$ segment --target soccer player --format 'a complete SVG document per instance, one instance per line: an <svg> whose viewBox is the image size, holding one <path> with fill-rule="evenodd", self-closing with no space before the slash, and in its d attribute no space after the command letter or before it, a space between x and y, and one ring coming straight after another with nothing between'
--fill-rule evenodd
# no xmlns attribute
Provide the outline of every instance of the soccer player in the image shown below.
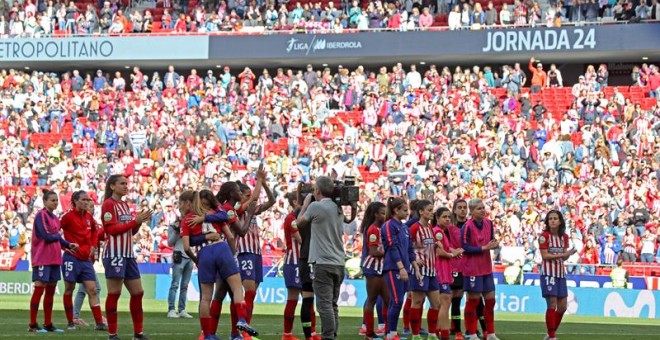
<svg viewBox="0 0 660 340"><path fill-rule="evenodd" d="M490 251L499 247L499 242L495 239L493 223L485 217L486 213L484 203L479 199L471 199L468 203L471 217L464 225L461 231L462 246L464 250L464 265L463 269L464 279L464 289L468 294L465 310L465 317L466 337L470 340L478 340L477 331L477 315L476 310L482 295L485 300L484 317L488 334L486 340L498 340L495 334L494 319L495 293L495 287L492 269L492 261Z"/></svg>
<svg viewBox="0 0 660 340"><path fill-rule="evenodd" d="M438 318L440 325L440 331L439 335L442 340L450 340L450 327L449 310L452 295L451 286L453 279L451 262L462 257L463 250L459 244L453 247L450 243L450 237L454 237L458 241L460 241L460 231L451 223L451 211L445 207L441 207L436 211L432 222L435 239L436 248L436 272L439 284L440 302L440 306ZM456 234L449 237L453 227Z"/></svg>
<svg viewBox="0 0 660 340"><path fill-rule="evenodd" d="M434 215L433 210L433 204L427 200L420 200L416 204L418 221L410 227L410 240L415 250L416 265L414 274L410 279L410 285L412 292L412 304L410 313L410 319L412 335L412 340L421 340L420 329L421 329L423 306L425 299L428 297L430 304L430 308L427 313L428 333L428 340L437 340L437 325L438 313L440 305L439 292L439 282L437 278L435 269L436 247L435 237L431 223Z"/></svg>
<svg viewBox="0 0 660 340"><path fill-rule="evenodd" d="M365 340L371 340L377 337L374 331L374 307L379 297L383 302L383 316L387 315L386 309L389 304L389 293L383 277L383 263L384 249L381 237L380 228L385 221L387 208L382 202L373 202L367 207L360 227L360 231L363 235L363 242L367 243L363 245L362 256L362 270L366 279L367 298L363 308L363 312L365 327Z"/></svg>
<svg viewBox="0 0 660 340"><path fill-rule="evenodd" d="M412 291L408 291L406 294L406 299L403 306L403 328L402 335L407 336L412 335L410 328L410 313L412 302ZM418 200L410 200L409 205L410 217L406 220L405 225L408 229L419 220L418 211L417 206ZM420 334L427 335L427 333L420 331Z"/></svg>
<svg viewBox="0 0 660 340"><path fill-rule="evenodd" d="M295 311L302 287L300 278L298 265L300 254L300 245L302 241L300 234L297 227L296 220L301 207L301 202L299 202L297 192L292 192L287 194L287 198L292 211L286 216L282 226L284 233L286 245L286 253L284 259L283 270L283 274L287 291L287 301L284 312L284 328L282 336L282 340L300 340L292 334L293 323L295 318Z"/></svg>
<svg viewBox="0 0 660 340"><path fill-rule="evenodd" d="M107 236L107 242L103 254L103 263L105 270L107 290L108 289L105 307L108 325L109 340L115 340L120 339L117 335L118 324L117 313L117 304L121 294L122 286L126 287L130 295L129 309L132 317L134 334L133 340L149 339L143 334L143 317L142 300L144 293L141 282L141 278L134 252L133 236L138 233L142 224L151 219L152 210L142 210L133 218L129 205L122 198L128 194L128 185L127 178L122 175L111 175L106 182L104 196L104 201L101 208L103 228Z"/></svg>
<svg viewBox="0 0 660 340"><path fill-rule="evenodd" d="M78 244L66 241L60 234L60 220L52 213L58 206L58 194L46 189L43 194L44 207L35 215L32 233L31 254L31 261L33 268L32 279L34 283L34 290L30 302L30 313L29 332L41 333L54 332L60 333L64 331L52 325L52 317L53 301L57 283L61 279L60 270L62 260L61 247L75 253L78 249ZM41 297L44 293L44 324L42 329L36 322Z"/></svg>
<svg viewBox="0 0 660 340"><path fill-rule="evenodd" d="M387 327L388 331L387 340L399 340L400 338L397 332L397 325L403 303L404 294L409 290L409 274L412 262L416 268L415 255L409 235L410 231L401 221L409 217L409 208L405 200L398 198L389 198L387 206L387 220L381 228L381 237L384 241L384 247L385 253L383 261L383 274L387 285L390 298L388 309L388 314Z"/></svg>
<svg viewBox="0 0 660 340"><path fill-rule="evenodd" d="M539 238L539 247L542 259L541 278L541 284L542 296L546 299L547 307L545 319L547 330L546 340L556 340L556 333L567 307L567 299L568 293L565 272L564 261L577 252L574 248L569 250L569 238L566 232L566 223L560 211L552 210L545 216L545 227L543 232Z"/></svg>
<svg viewBox="0 0 660 340"><path fill-rule="evenodd" d="M83 284L89 297L89 303L96 325L96 330L107 331L107 327L103 322L99 296L97 295L96 274L93 265L95 259L98 240L99 227L93 217L88 211L88 207L92 200L85 191L75 191L71 197L72 209L63 215L60 222L64 234L64 238L80 245L76 252L65 252L63 256L62 273L64 277L65 287L63 296L64 308L68 323L68 329L75 329L73 307L73 293L78 282Z"/></svg>
<svg viewBox="0 0 660 340"><path fill-rule="evenodd" d="M246 322L246 314L239 272L229 246L226 242L221 241L219 233L221 230L219 224L191 224L191 218L205 214L200 202L199 193L189 190L182 193L179 198L179 210L184 217L181 222L181 233L184 245L184 250L198 267L198 277L201 289L200 314L200 323L206 340L215 340L219 339L211 328L210 306L214 291L214 286L218 275L226 284L233 293L233 303L238 315L237 329L255 336L259 333ZM213 233L214 237L206 239L197 255L192 251L190 237L204 235ZM254 211L248 211L249 217Z"/></svg>

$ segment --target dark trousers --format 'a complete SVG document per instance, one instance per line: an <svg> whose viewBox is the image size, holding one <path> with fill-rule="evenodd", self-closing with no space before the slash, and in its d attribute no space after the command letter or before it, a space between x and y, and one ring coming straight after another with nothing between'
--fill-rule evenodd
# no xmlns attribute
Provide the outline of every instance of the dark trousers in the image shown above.
<svg viewBox="0 0 660 340"><path fill-rule="evenodd" d="M332 265L316 264L314 267L314 275L313 284L316 300L316 308L320 316L322 325L322 338L325 340L332 340L336 339L337 333L339 326L338 303L340 288L344 278L344 265Z"/></svg>

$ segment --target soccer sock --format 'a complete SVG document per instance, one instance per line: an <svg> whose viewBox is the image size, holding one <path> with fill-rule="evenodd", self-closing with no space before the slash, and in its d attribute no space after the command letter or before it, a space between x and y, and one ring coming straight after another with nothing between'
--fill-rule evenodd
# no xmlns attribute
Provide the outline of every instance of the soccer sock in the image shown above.
<svg viewBox="0 0 660 340"><path fill-rule="evenodd" d="M439 314L439 310L437 309L429 309L427 313L427 318L428 330L429 334L433 334L437 333L438 318Z"/></svg>
<svg viewBox="0 0 660 340"><path fill-rule="evenodd" d="M461 309L460 311L462 297L454 297L452 298L451 309L451 331L456 332L461 332Z"/></svg>
<svg viewBox="0 0 660 340"><path fill-rule="evenodd" d="M245 291L245 302L246 318L246 322L250 324L252 316L253 311L254 301L256 295L256 291L252 290L248 290L250 291Z"/></svg>
<svg viewBox="0 0 660 340"><path fill-rule="evenodd" d="M100 305L96 305L91 307L92 314L96 324L102 324L103 322L103 317Z"/></svg>
<svg viewBox="0 0 660 340"><path fill-rule="evenodd" d="M111 336L117 334L117 326L118 326L117 322L118 318L117 313L117 303L121 294L114 294L108 293L105 306L108 325L108 332Z"/></svg>
<svg viewBox="0 0 660 340"><path fill-rule="evenodd" d="M44 324L47 325L51 325L52 323L52 313L53 307L54 295L56 288L56 286L47 285L45 289L44 304Z"/></svg>
<svg viewBox="0 0 660 340"><path fill-rule="evenodd" d="M421 327L421 309L419 308L411 308L410 311L410 328L411 330L413 335L419 335ZM404 314L405 316L405 311Z"/></svg>
<svg viewBox="0 0 660 340"><path fill-rule="evenodd" d="M375 309L376 307L376 312L378 319L378 323L379 325L384 324L386 319L384 319L383 314L383 303L382 298L378 297L376 302Z"/></svg>
<svg viewBox="0 0 660 340"><path fill-rule="evenodd" d="M240 322L247 322L247 313L246 309L245 304L244 302L240 303L234 303L236 314L237 320Z"/></svg>
<svg viewBox="0 0 660 340"><path fill-rule="evenodd" d="M300 317L303 330L306 339L312 337L311 322L311 305L313 305L314 297L307 297L302 299L301 312Z"/></svg>
<svg viewBox="0 0 660 340"><path fill-rule="evenodd" d="M449 340L450 338L450 331L447 329L440 331L440 336L441 340Z"/></svg>
<svg viewBox="0 0 660 340"><path fill-rule="evenodd" d="M555 319L556 311L555 309L548 308L546 311L545 318L547 330L547 333L550 338L554 338L556 335L556 323Z"/></svg>
<svg viewBox="0 0 660 340"><path fill-rule="evenodd" d="M490 299L485 299L484 310L485 330L489 334L494 334L495 332L494 313L495 302L496 302L494 298Z"/></svg>
<svg viewBox="0 0 660 340"><path fill-rule="evenodd" d="M487 330L487 322L485 321L484 308L485 307L483 299L480 298L477 307L476 311L478 319L482 332L488 331Z"/></svg>
<svg viewBox="0 0 660 340"><path fill-rule="evenodd" d="M312 303L310 305L310 314L311 328L311 332L312 334L316 334L316 317L314 304L312 299Z"/></svg>
<svg viewBox="0 0 660 340"><path fill-rule="evenodd" d="M63 297L63 301L65 313L68 323L72 323L73 321L73 299L72 295L68 294L64 294Z"/></svg>
<svg viewBox="0 0 660 340"><path fill-rule="evenodd" d="M555 317L555 331L557 331L558 330L561 323L562 319L564 315L564 313L556 312Z"/></svg>
<svg viewBox="0 0 660 340"><path fill-rule="evenodd" d="M291 333L292 331L295 315L295 311L297 304L297 299L295 300L287 300L287 301L284 312L284 333Z"/></svg>
<svg viewBox="0 0 660 340"><path fill-rule="evenodd" d="M209 330L210 334L216 334L219 321L219 319L221 314L222 304L220 301L213 299L210 305L210 307Z"/></svg>
<svg viewBox="0 0 660 340"><path fill-rule="evenodd" d="M44 291L44 287L43 286L37 287L39 286L35 286L34 289L30 302L30 325L38 324L37 323L37 316L42 295L43 295Z"/></svg>
<svg viewBox="0 0 660 340"><path fill-rule="evenodd" d="M130 296L129 306L132 319L133 323L134 333L137 334L141 334L143 331L143 316L144 318L142 304L143 292Z"/></svg>
<svg viewBox="0 0 660 340"><path fill-rule="evenodd" d="M236 308L234 303L232 302L230 305L231 328L231 334L236 335L238 334L238 331L236 327L237 321L238 321Z"/></svg>
<svg viewBox="0 0 660 340"><path fill-rule="evenodd" d="M383 305L382 308L382 314L384 327L387 331L388 313L388 307L387 305ZM380 324L380 322L378 323ZM380 329L380 325L379 326Z"/></svg>
<svg viewBox="0 0 660 340"><path fill-rule="evenodd" d="M200 317L200 325L203 333L205 337L210 335L211 334L209 329L210 327L211 318L209 317Z"/></svg>
<svg viewBox="0 0 660 340"><path fill-rule="evenodd" d="M410 329L411 327L410 312L412 299L410 294L408 294L408 296L404 303L403 310L403 328L406 329Z"/></svg>
<svg viewBox="0 0 660 340"><path fill-rule="evenodd" d="M368 337L369 336L373 335L374 331L374 317L373 312L366 312L366 310L363 314L365 326L365 333Z"/></svg>
<svg viewBox="0 0 660 340"><path fill-rule="evenodd" d="M468 298L466 302L465 309L464 317L465 321L466 334L472 335L476 334L477 329L477 320L476 309L480 299L479 298L475 299L470 299Z"/></svg>

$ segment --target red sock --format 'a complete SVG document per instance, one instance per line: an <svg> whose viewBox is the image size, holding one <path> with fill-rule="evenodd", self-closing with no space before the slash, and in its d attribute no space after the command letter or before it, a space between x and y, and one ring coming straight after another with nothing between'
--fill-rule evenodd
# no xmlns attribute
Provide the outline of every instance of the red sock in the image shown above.
<svg viewBox="0 0 660 340"><path fill-rule="evenodd" d="M231 334L236 335L238 334L238 331L236 327L237 321L238 321L236 308L234 303L232 302L230 305L231 324Z"/></svg>
<svg viewBox="0 0 660 340"><path fill-rule="evenodd" d="M243 303L234 303L235 308L236 312L236 316L238 321L248 322L247 321L247 313L245 305L245 302L241 302Z"/></svg>
<svg viewBox="0 0 660 340"><path fill-rule="evenodd" d="M468 298L466 302L464 314L465 326L466 330L466 334L472 335L476 334L477 328L477 317L476 310L479 303L480 298L472 299Z"/></svg>
<svg viewBox="0 0 660 340"><path fill-rule="evenodd" d="M450 338L450 330L446 329L440 331L440 336L441 340L451 339Z"/></svg>
<svg viewBox="0 0 660 340"><path fill-rule="evenodd" d="M365 312L363 313L365 326L366 334L367 336L371 336L374 332L374 313L373 311L371 312Z"/></svg>
<svg viewBox="0 0 660 340"><path fill-rule="evenodd" d="M54 295L56 288L56 286L47 285L45 289L44 304L44 324L47 325L51 325L52 323L52 313L53 307Z"/></svg>
<svg viewBox="0 0 660 340"><path fill-rule="evenodd" d="M311 324L311 330L312 334L315 334L316 332L316 327L315 329L316 323L316 316L314 306L314 304L311 304L310 308Z"/></svg>
<svg viewBox="0 0 660 340"><path fill-rule="evenodd" d="M200 317L200 325L203 333L205 337L211 334L209 329L210 327L211 318L209 317Z"/></svg>
<svg viewBox="0 0 660 340"><path fill-rule="evenodd" d="M385 330L389 329L388 328L387 322L388 318L388 306L384 304L383 303L382 314L383 319L385 326Z"/></svg>
<svg viewBox="0 0 660 340"><path fill-rule="evenodd" d="M68 323L72 323L73 321L73 302L72 295L64 294L63 297L63 301L65 313Z"/></svg>
<svg viewBox="0 0 660 340"><path fill-rule="evenodd" d="M493 298L491 299L485 299L484 304L484 318L486 325L486 331L490 334L494 334L495 332L494 315L495 299Z"/></svg>
<svg viewBox="0 0 660 340"><path fill-rule="evenodd" d="M117 318L118 320L117 311L117 303L121 294L114 294L108 293L105 306L106 314L108 325L108 332L111 336L117 334Z"/></svg>
<svg viewBox="0 0 660 340"><path fill-rule="evenodd" d="M250 323L252 318L254 302L256 294L256 291L251 290L245 292L245 300L246 320L249 324Z"/></svg>
<svg viewBox="0 0 660 340"><path fill-rule="evenodd" d="M100 324L103 323L103 317L100 305L96 305L91 307L92 314L96 324Z"/></svg>
<svg viewBox="0 0 660 340"><path fill-rule="evenodd" d="M564 317L564 313L556 312L555 317L555 331L557 331L562 321L563 315Z"/></svg>
<svg viewBox="0 0 660 340"><path fill-rule="evenodd" d="M413 335L419 335L421 327L421 309L419 308L411 308L410 311L410 318L409 316L410 322L410 328L412 332Z"/></svg>
<svg viewBox="0 0 660 340"><path fill-rule="evenodd" d="M428 330L429 334L433 334L437 333L437 326L438 322L439 310L437 309L429 309L427 313L427 318Z"/></svg>
<svg viewBox="0 0 660 340"><path fill-rule="evenodd" d="M554 338L556 335L556 323L555 319L556 311L555 309L550 309L550 308L546 310L545 318L547 330L547 333L550 338Z"/></svg>
<svg viewBox="0 0 660 340"><path fill-rule="evenodd" d="M284 333L291 333L292 331L295 315L295 311L297 304L298 300L297 299L295 300L287 300L287 301L284 312Z"/></svg>
<svg viewBox="0 0 660 340"><path fill-rule="evenodd" d="M410 316L411 304L412 300L409 295L405 302L404 301L403 312L403 328L406 329L410 329L411 327Z"/></svg>
<svg viewBox="0 0 660 340"><path fill-rule="evenodd" d="M135 295L131 295L129 305L130 303L130 311L133 323L134 333L137 334L141 334L143 331L143 316L144 318L142 304L143 292Z"/></svg>
<svg viewBox="0 0 660 340"><path fill-rule="evenodd" d="M220 316L221 314L222 304L220 301L213 299L210 305L210 317L208 323L209 321L209 330L210 334L216 334Z"/></svg>
<svg viewBox="0 0 660 340"><path fill-rule="evenodd" d="M41 299L42 296L44 292L44 288L43 286L39 287L35 286L33 292L30 302L30 325L33 325L37 323L37 316Z"/></svg>

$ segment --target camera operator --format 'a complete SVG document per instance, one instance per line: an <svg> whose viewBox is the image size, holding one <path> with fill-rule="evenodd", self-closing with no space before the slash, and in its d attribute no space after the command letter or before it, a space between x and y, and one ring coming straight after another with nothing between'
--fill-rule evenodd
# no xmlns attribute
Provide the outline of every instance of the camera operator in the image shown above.
<svg viewBox="0 0 660 340"><path fill-rule="evenodd" d="M355 218L356 210L356 202L352 203L351 219L345 218L341 208L332 200L335 184L331 178L322 175L316 179L313 195L316 202L312 202L312 195L308 195L305 199L299 215L296 221L302 236L304 228L309 230L309 240L307 248L308 255L307 262L313 266L313 271L311 275L313 289L317 300L316 304L321 318L323 332L322 339L335 339L339 326L338 307L337 303L339 298L340 288L344 275L345 256L342 237L343 233L343 221L348 223ZM305 297L303 296L303 312L305 309ZM303 261L303 252L301 248L301 265ZM303 281L303 291L305 291L305 281ZM301 266L301 280L303 272ZM303 236L303 245L306 243Z"/></svg>
<svg viewBox="0 0 660 340"><path fill-rule="evenodd" d="M168 227L168 246L174 247L172 269L172 279L168 296L168 318L193 318L185 310L187 295L187 290L193 269L193 263L184 250L181 235L180 225L178 221ZM178 289L179 293L178 306L178 313L175 309L175 301Z"/></svg>

